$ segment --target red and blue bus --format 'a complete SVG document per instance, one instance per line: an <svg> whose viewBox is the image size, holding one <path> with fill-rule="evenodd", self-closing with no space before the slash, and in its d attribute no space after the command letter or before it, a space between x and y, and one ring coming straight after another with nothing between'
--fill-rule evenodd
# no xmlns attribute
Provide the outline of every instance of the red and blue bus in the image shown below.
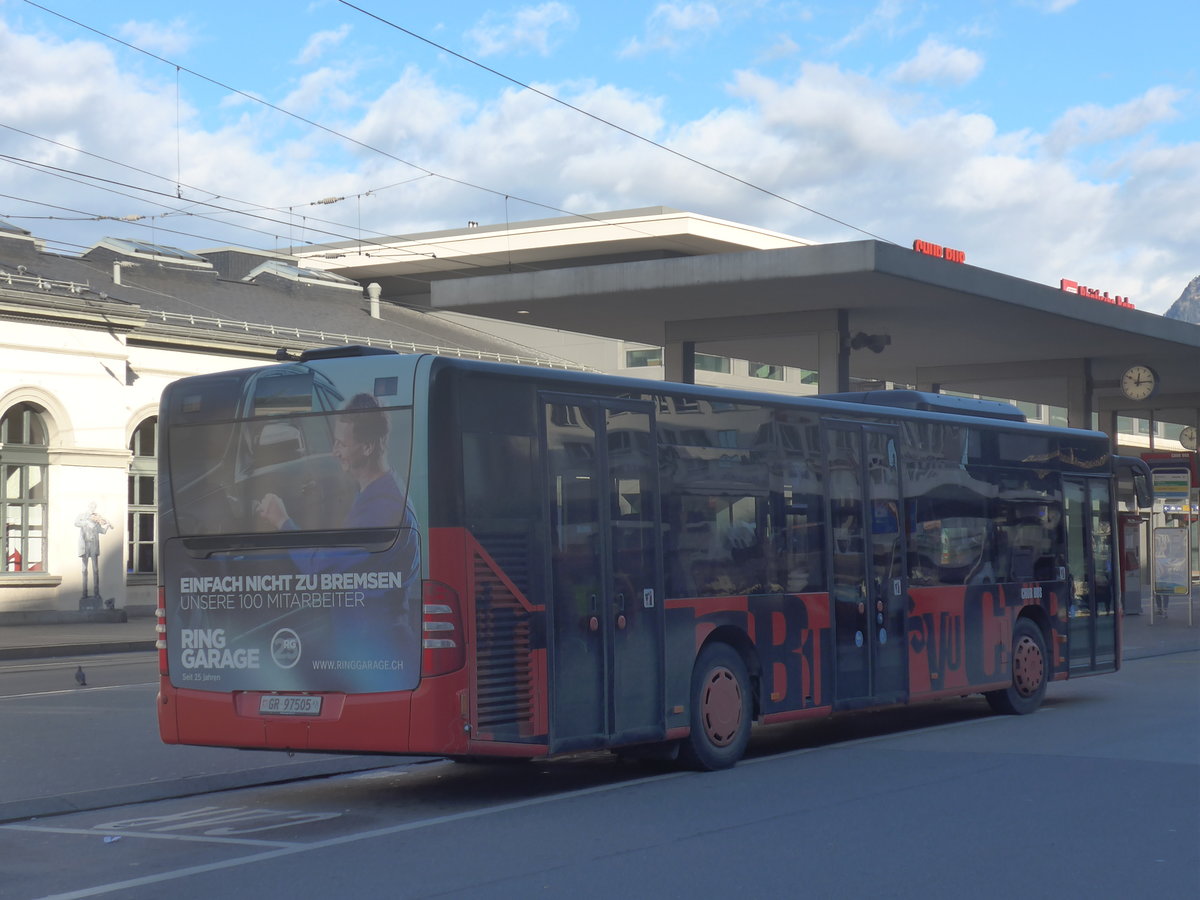
<svg viewBox="0 0 1200 900"><path fill-rule="evenodd" d="M1000 713L1032 713L1052 681L1117 670L1121 657L1116 495L1146 482L1141 461L1117 457L1104 434L1029 424L1013 405L907 391L789 397L355 348L313 350L281 364L179 380L166 390L161 403L160 733L167 743L301 751L538 758L589 749L666 756L706 770L734 765L747 747L751 726L979 693Z"/></svg>

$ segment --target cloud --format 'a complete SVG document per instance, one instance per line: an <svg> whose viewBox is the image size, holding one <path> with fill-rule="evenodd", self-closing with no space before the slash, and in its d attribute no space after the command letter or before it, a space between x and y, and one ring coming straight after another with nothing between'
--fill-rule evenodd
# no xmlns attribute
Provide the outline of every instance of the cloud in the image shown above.
<svg viewBox="0 0 1200 900"><path fill-rule="evenodd" d="M1059 156L1081 147L1136 135L1154 124L1174 119L1179 115L1175 105L1186 97L1184 92L1170 86L1162 85L1150 89L1140 96L1125 103L1110 107L1088 104L1071 108L1054 123L1045 139L1044 145L1047 152Z"/></svg>
<svg viewBox="0 0 1200 900"><path fill-rule="evenodd" d="M314 144L310 133L276 144L288 131L276 114L235 110L232 121L201 126L186 96L177 108L174 71L156 81L121 70L107 46L88 40L61 41L14 33L0 20L0 91L6 98L5 123L37 137L0 130L7 153L24 160L56 166L71 173L67 177L7 163L0 164L0 193L8 194L0 214L54 243L80 249L107 235L138 237L172 245L198 247L231 240L261 247L277 246L288 227L241 219L247 227L231 228L223 223L232 216L207 209L193 201L218 195L264 206L288 206L302 189L304 198L332 194L319 167L293 151ZM75 221L89 217L120 217L133 214L148 217L140 223L127 225L109 220ZM109 179L123 187L92 186L83 175ZM182 189L186 200L175 200L177 180L202 190ZM140 188L167 194L167 198L142 192ZM47 228L48 215L62 222ZM107 163L97 157L119 161L123 166ZM86 149L90 157L69 148Z"/></svg>
<svg viewBox="0 0 1200 900"><path fill-rule="evenodd" d="M759 57L760 61L767 62L796 56L800 51L800 45L787 34L778 34L774 41Z"/></svg>
<svg viewBox="0 0 1200 900"><path fill-rule="evenodd" d="M342 44L351 31L351 25L344 24L337 29L318 32L311 37L295 60L300 64L307 64L319 58L328 50Z"/></svg>
<svg viewBox="0 0 1200 900"><path fill-rule="evenodd" d="M950 111L929 112L911 97L876 81L830 66L807 65L791 82L741 72L730 90L738 102L684 127L666 139L671 146L798 202L905 245L918 237L965 249L974 264L1048 284L1073 275L1133 296L1140 308L1161 312L1195 273L1194 252L1183 247L1200 227L1200 145L1131 153L1120 165L1131 173L1127 180L1094 180L1080 175L1078 166L1039 155L1040 135L1001 132L988 116ZM697 196L705 198L704 212L818 240L848 240L864 236L714 177L700 176L675 166L663 190L678 188L685 196L660 196L655 202L695 209ZM629 168L609 155L615 169Z"/></svg>
<svg viewBox="0 0 1200 900"><path fill-rule="evenodd" d="M310 118L323 109L344 110L353 107L357 102L352 83L356 73L352 68L328 66L319 68L304 75L296 87L276 105Z"/></svg>
<svg viewBox="0 0 1200 900"><path fill-rule="evenodd" d="M572 8L560 2L548 2L538 6L524 7L504 18L488 12L466 35L475 44L476 52L481 56L490 56L502 53L533 53L543 56L549 55L554 44L554 34L556 30L577 28L577 16Z"/></svg>
<svg viewBox="0 0 1200 900"><path fill-rule="evenodd" d="M1029 6L1042 12L1049 14L1057 14L1075 5L1079 0L1022 0L1022 5Z"/></svg>
<svg viewBox="0 0 1200 900"><path fill-rule="evenodd" d="M430 231L474 221L492 223L647 206L672 206L817 240L848 241L865 236L795 205L801 204L906 246L916 237L966 250L971 264L1048 284L1066 276L1131 297L1141 310L1163 311L1196 274L1195 236L1200 230L1200 143L1165 143L1149 130L1184 107L1182 91L1163 85L1118 106L1068 109L1048 132L1004 131L989 116L936 106L903 81L808 62L781 79L748 69L730 75L726 96L714 98L706 115L683 121L668 119L669 99L598 81L538 84L548 92L796 203L790 204L655 148L536 95L507 85L470 96L413 64L379 88L365 87L354 71L329 65L305 75L288 96L267 98L337 129L382 154L297 123L248 101L200 114L188 104L196 90L184 82L181 126L177 130L174 70L122 69L105 44L84 40L68 42L14 32L0 20L0 91L6 99L4 123L165 176L154 180L0 128L6 154L165 190L172 198L139 201L0 162L0 193L25 200L0 198L0 216L51 240L86 245L106 234L145 237L189 249L234 242L267 249L299 241ZM206 212L195 200L214 195L280 211L274 223L208 212L221 223L189 214ZM45 203L114 217L139 212L155 216L153 230L115 222L74 222ZM1116 133L1137 138L1106 147L1108 168L1081 164L1077 151ZM307 207L310 200L370 192L369 196L328 207ZM178 147L184 191L185 202L173 201ZM164 212L187 206L189 217Z"/></svg>
<svg viewBox="0 0 1200 900"><path fill-rule="evenodd" d="M476 103L466 96L439 86L433 78L414 66L409 66L387 90L367 106L365 114L350 134L358 140L381 149L401 149L406 145L422 156L440 148L463 130L478 111Z"/></svg>
<svg viewBox="0 0 1200 900"><path fill-rule="evenodd" d="M905 11L905 0L881 0L864 19L842 38L833 44L831 49L836 52L861 41L874 34L882 34L890 38L913 27L915 22L902 22L902 15Z"/></svg>
<svg viewBox="0 0 1200 900"><path fill-rule="evenodd" d="M153 53L163 55L176 55L186 52L193 44L192 27L183 18L177 18L168 24L152 22L129 21L118 27L117 32L123 39L136 46Z"/></svg>
<svg viewBox="0 0 1200 900"><path fill-rule="evenodd" d="M894 80L905 83L940 82L961 85L973 80L983 68L984 61L981 55L965 48L950 46L931 36L922 43L915 56L896 67L891 76Z"/></svg>
<svg viewBox="0 0 1200 900"><path fill-rule="evenodd" d="M643 36L630 39L618 54L623 57L633 57L655 52L676 52L703 39L721 23L721 15L713 4L706 2L684 4L666 3L657 5L647 19Z"/></svg>

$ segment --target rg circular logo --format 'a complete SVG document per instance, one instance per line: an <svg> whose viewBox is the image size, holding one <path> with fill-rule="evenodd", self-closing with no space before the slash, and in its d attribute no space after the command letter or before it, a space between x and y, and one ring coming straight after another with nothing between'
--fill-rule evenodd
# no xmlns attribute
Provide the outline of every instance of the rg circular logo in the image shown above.
<svg viewBox="0 0 1200 900"><path fill-rule="evenodd" d="M273 636L271 642L271 655L274 661L280 668L289 669L296 665L301 655L301 642L296 632L289 628L281 628Z"/></svg>

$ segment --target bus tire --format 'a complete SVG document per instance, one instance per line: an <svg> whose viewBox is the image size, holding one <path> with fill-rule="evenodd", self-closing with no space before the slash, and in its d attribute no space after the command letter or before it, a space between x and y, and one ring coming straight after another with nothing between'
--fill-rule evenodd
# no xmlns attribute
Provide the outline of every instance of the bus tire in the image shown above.
<svg viewBox="0 0 1200 900"><path fill-rule="evenodd" d="M752 717L752 702L750 682L745 663L738 652L725 643L715 642L705 646L698 656L693 670L691 685L690 734L680 747L680 760L689 767L709 771L730 768L743 756L749 739Z"/></svg>
<svg viewBox="0 0 1200 900"><path fill-rule="evenodd" d="M1044 638L1040 628L1029 618L1019 618L1014 626L1011 659L1012 678L1008 689L984 693L988 703L995 712L1010 715L1025 715L1036 711L1041 705L1047 688L1049 661Z"/></svg>

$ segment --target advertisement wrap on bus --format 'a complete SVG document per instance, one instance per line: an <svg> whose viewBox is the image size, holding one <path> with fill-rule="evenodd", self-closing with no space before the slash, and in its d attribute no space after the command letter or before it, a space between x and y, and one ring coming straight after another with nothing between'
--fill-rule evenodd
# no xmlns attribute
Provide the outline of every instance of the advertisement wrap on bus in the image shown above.
<svg viewBox="0 0 1200 900"><path fill-rule="evenodd" d="M420 535L408 497L411 409L391 406L401 400L400 381L393 368L386 373L365 367L337 370L320 373L288 366L247 376L240 386L222 381L221 391L240 389L233 408L205 406L201 394L180 393L172 412L170 489L173 501L167 512L178 524L179 539L164 544L165 598L172 615L166 650L174 680L182 686L215 691L336 691L358 693L410 690L419 682ZM363 546L327 546L331 532L343 535L335 544L361 538ZM228 546L211 553L217 535Z"/></svg>
<svg viewBox="0 0 1200 900"><path fill-rule="evenodd" d="M1149 504L1149 470L1142 461L1117 457L1104 434L1029 424L1013 405L904 391L788 397L350 347L326 348L274 365L179 380L164 393L160 410L160 736L168 743L302 751L398 753L452 757L548 757L587 749L675 760L700 770L730 767L745 753L752 726L976 694L1001 714L1031 714L1053 681L1114 671L1121 665L1121 556L1113 546L1119 516ZM1118 497L1119 475L1132 490Z"/></svg>

